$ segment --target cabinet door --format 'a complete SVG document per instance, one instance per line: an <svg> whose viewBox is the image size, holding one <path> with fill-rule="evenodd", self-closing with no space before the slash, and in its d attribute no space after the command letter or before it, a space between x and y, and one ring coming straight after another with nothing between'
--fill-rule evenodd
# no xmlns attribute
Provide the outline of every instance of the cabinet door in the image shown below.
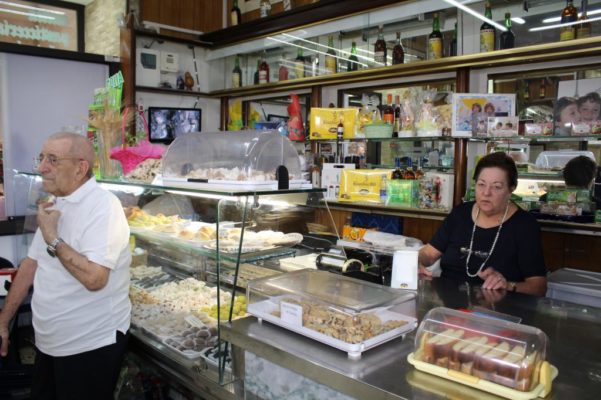
<svg viewBox="0 0 601 400"><path fill-rule="evenodd" d="M598 272L601 272L601 237L577 235L566 235L565 242L565 266L580 269Z"/></svg>
<svg viewBox="0 0 601 400"><path fill-rule="evenodd" d="M565 266L564 258L570 250L565 245L567 235L563 233L551 232L544 232L543 230L541 237L543 248L543 252L547 269L550 271L554 271Z"/></svg>

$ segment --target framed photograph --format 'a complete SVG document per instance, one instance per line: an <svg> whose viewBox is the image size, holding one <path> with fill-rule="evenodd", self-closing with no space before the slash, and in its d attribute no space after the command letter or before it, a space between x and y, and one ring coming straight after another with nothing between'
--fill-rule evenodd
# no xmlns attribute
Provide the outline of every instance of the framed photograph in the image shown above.
<svg viewBox="0 0 601 400"><path fill-rule="evenodd" d="M484 94L462 93L455 93L453 96L452 109L452 136L486 136L488 128L488 117L511 117L515 116L515 108L516 98L515 94Z"/></svg>
<svg viewBox="0 0 601 400"><path fill-rule="evenodd" d="M505 137L518 136L519 118L517 117L488 117L488 136L495 137Z"/></svg>

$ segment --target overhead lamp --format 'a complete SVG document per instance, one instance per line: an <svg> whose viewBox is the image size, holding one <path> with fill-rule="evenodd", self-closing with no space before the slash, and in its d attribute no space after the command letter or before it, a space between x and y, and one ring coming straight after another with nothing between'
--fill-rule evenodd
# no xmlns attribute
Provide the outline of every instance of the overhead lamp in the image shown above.
<svg viewBox="0 0 601 400"><path fill-rule="evenodd" d="M525 24L526 22L523 18L519 17L512 17L511 20L516 23L521 24Z"/></svg>
<svg viewBox="0 0 601 400"><path fill-rule="evenodd" d="M496 28L502 31L507 31L506 27L488 18L463 4L462 4L455 0L444 0L448 3L466 12L479 19L492 25Z"/></svg>
<svg viewBox="0 0 601 400"><path fill-rule="evenodd" d="M342 57L335 55L329 54L325 52L313 49L291 42L283 40L273 37L267 37L267 39L271 40L292 46L303 49L304 50L310 51L315 53L333 57L339 59L339 60L348 61L347 58ZM364 67L368 67L368 65L364 63L357 61L354 62Z"/></svg>
<svg viewBox="0 0 601 400"><path fill-rule="evenodd" d="M561 21L561 17L553 17L551 18L547 18L542 21L544 23L552 23ZM595 15L597 14L601 14L601 9L595 9L597 10L592 10L587 12L587 16ZM578 13L578 14L579 19L582 15L582 13Z"/></svg>
<svg viewBox="0 0 601 400"><path fill-rule="evenodd" d="M584 22L592 22L596 21L601 20L601 16L599 17L591 18L584 21L576 21L570 22L551 25L543 26L528 29L532 32L539 31L553 29L557 28L570 26L582 24Z"/></svg>

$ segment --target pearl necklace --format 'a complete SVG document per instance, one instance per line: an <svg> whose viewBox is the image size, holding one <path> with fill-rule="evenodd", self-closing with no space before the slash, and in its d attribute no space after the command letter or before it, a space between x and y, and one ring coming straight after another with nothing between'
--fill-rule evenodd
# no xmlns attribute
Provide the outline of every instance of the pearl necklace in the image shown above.
<svg viewBox="0 0 601 400"><path fill-rule="evenodd" d="M479 272L480 272L488 261L494 250L502 228L504 222L508 212L509 206L509 202L508 202L502 219L497 231L493 242L490 250L487 257L476 272L475 274L471 274L469 270L469 262L471 257L473 245L474 238L476 229L477 221L480 211L479 207L478 207L474 223L470 241L470 247L469 247L465 265L466 267L466 274L470 277L477 277Z"/></svg>

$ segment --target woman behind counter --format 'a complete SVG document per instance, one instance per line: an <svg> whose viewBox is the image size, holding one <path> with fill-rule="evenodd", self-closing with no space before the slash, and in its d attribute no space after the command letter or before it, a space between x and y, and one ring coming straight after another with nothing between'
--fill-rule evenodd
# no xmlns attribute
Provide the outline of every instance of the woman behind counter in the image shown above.
<svg viewBox="0 0 601 400"><path fill-rule="evenodd" d="M513 160L502 151L484 156L478 163L474 172L475 184L475 202L467 202L455 207L443 223L430 242L421 249L419 254L420 274L431 276L431 272L426 267L441 259L442 277L475 283L481 283L483 289L515 291L540 296L546 295L546 272L541 243L539 225L533 217L509 200L517 185L517 169Z"/></svg>

